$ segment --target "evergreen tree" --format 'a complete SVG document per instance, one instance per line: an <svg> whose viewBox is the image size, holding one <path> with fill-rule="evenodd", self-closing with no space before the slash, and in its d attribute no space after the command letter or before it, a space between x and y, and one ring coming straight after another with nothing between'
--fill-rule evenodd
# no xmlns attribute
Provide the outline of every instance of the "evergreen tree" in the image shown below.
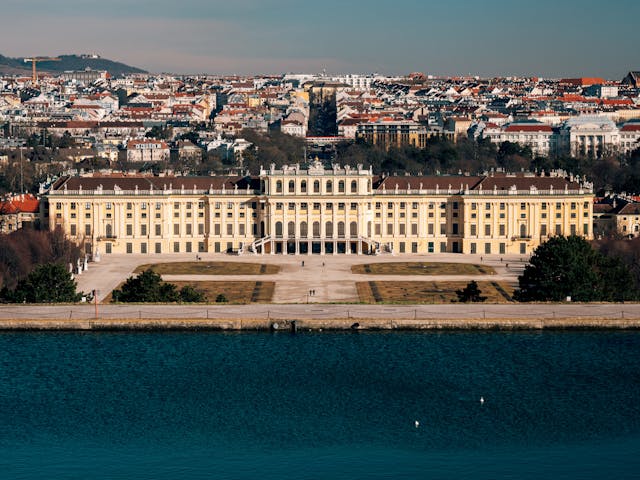
<svg viewBox="0 0 640 480"><path fill-rule="evenodd" d="M2 296L5 300L15 303L52 303L75 302L81 300L82 294L76 292L76 282L72 279L71 275L68 271L62 264L51 263L47 263L38 266L25 278L19 281L14 290L3 289Z"/></svg>
<svg viewBox="0 0 640 480"><path fill-rule="evenodd" d="M537 248L519 279L519 290L515 291L514 299L521 301L562 301L569 297L575 301L624 301L638 298L638 293L629 270L618 258L605 256L596 250L582 237L574 236L558 236L552 238Z"/></svg>
<svg viewBox="0 0 640 480"><path fill-rule="evenodd" d="M486 296L482 296L481 293L482 293L478 286L477 282L472 280L467 285L464 289L459 290L455 291L458 297L458 302L464 302L462 303L473 302L484 302L487 298Z"/></svg>

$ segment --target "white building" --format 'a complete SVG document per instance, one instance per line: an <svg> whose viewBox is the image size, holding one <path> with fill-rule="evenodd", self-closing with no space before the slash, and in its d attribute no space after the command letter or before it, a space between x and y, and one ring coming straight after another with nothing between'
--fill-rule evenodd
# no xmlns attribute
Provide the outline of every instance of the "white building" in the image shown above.
<svg viewBox="0 0 640 480"><path fill-rule="evenodd" d="M581 116L571 118L564 122L560 128L559 147L562 151L574 156L587 156L599 158L608 153L618 150L620 145L620 133L617 127L613 121L607 118L594 116Z"/></svg>

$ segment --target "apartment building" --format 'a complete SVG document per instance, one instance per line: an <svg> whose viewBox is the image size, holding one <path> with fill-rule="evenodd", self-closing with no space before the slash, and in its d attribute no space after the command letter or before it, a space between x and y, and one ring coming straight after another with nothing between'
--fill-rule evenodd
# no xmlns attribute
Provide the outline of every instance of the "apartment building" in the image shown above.
<svg viewBox="0 0 640 480"><path fill-rule="evenodd" d="M333 166L328 170L318 161L305 168L295 165L261 170L260 176L168 177L67 177L59 179L44 197L48 205L48 223L50 228L60 227L89 252L146 254L204 252L228 252L264 254L357 254L402 253L426 254L446 252L491 254L530 253L550 236L574 234L592 238L592 187L561 176L543 177L526 174L496 174L485 176L376 176L368 169Z"/></svg>

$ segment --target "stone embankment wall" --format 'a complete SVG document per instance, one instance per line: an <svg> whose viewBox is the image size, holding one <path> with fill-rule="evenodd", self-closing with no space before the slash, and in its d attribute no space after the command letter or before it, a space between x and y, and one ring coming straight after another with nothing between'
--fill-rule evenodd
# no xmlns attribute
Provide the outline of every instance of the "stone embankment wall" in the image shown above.
<svg viewBox="0 0 640 480"><path fill-rule="evenodd" d="M613 319L609 318L568 318L546 319L517 318L481 319L390 319L386 320L357 318L357 320L344 318L324 319L306 319L302 320L286 319L269 320L264 318L260 319L190 319L186 318L148 319L143 318L82 320L64 319L0 319L0 330L269 330L273 331L338 330L516 330L527 329L531 330L552 329L640 329L640 318Z"/></svg>

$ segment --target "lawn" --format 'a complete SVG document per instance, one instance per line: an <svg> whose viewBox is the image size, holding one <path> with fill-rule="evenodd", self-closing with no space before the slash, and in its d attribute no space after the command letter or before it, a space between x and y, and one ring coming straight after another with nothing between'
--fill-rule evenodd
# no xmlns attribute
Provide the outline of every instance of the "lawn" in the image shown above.
<svg viewBox="0 0 640 480"><path fill-rule="evenodd" d="M377 263L353 265L351 268L352 273L357 274L403 275L462 275L485 274L495 274L495 270L491 267L483 265L464 263L424 262L390 262L388 263Z"/></svg>
<svg viewBox="0 0 640 480"><path fill-rule="evenodd" d="M467 285L467 281L454 282L411 281L404 282L374 281L370 282L357 282L356 286L361 303L407 303L411 304L424 303L450 303L457 300L456 290L462 289ZM483 295L487 297L486 303L509 303L513 294L513 287L503 283L484 281L479 281L478 285Z"/></svg>
<svg viewBox="0 0 640 480"><path fill-rule="evenodd" d="M203 292L207 303L215 303L216 298L219 294L223 294L227 299L229 303L237 304L258 303L269 303L272 299L275 287L275 282L249 281L232 281L228 282L212 281L176 281L170 282L176 285L178 290L184 286L189 285L199 291Z"/></svg>
<svg viewBox="0 0 640 480"><path fill-rule="evenodd" d="M280 266L265 264L237 262L220 262L198 261L196 262L172 262L166 263L146 264L138 266L134 272L136 274L150 268L155 272L161 275L176 275L187 274L210 275L250 275L275 274L279 272Z"/></svg>
<svg viewBox="0 0 640 480"><path fill-rule="evenodd" d="M219 281L175 281L170 283L175 284L178 291L184 286L189 285L205 294L205 303L214 303L219 294L223 294L227 299L229 304L267 303L271 302L275 287L275 282L251 281L231 281L227 282ZM111 292L101 303L110 303L112 297ZM122 284L117 287L121 288Z"/></svg>

